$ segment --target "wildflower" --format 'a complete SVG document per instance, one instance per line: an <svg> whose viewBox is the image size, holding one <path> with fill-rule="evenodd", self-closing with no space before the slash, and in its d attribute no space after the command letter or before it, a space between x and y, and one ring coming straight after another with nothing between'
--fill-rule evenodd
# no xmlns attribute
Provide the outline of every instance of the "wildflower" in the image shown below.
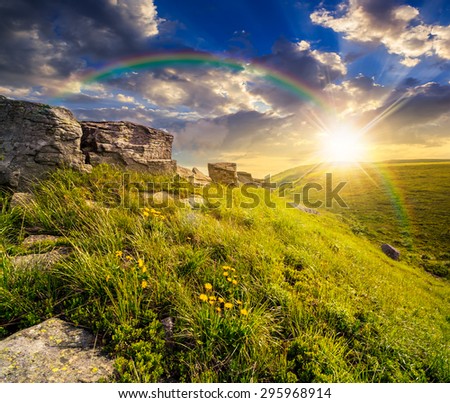
<svg viewBox="0 0 450 403"><path fill-rule="evenodd" d="M233 279L232 282L233 285L237 285L238 284L237 280Z"/></svg>
<svg viewBox="0 0 450 403"><path fill-rule="evenodd" d="M116 251L115 255L117 256L115 257L122 257L123 253L122 251Z"/></svg>
<svg viewBox="0 0 450 403"><path fill-rule="evenodd" d="M146 210L145 212L144 210L143 215L145 218L149 217L149 214Z"/></svg>
<svg viewBox="0 0 450 403"><path fill-rule="evenodd" d="M226 278L229 274L227 271L223 273L223 274Z"/></svg>
<svg viewBox="0 0 450 403"><path fill-rule="evenodd" d="M204 302L207 302L208 300L208 296L204 294L200 294L199 299Z"/></svg>
<svg viewBox="0 0 450 403"><path fill-rule="evenodd" d="M224 306L225 309L231 309L233 306L233 304L228 302L229 303L225 303Z"/></svg>
<svg viewBox="0 0 450 403"><path fill-rule="evenodd" d="M142 273L146 273L147 271L147 267L144 265L142 268Z"/></svg>
<svg viewBox="0 0 450 403"><path fill-rule="evenodd" d="M241 309L240 312L242 315L247 316L248 315L248 311L245 309Z"/></svg>
<svg viewBox="0 0 450 403"><path fill-rule="evenodd" d="M126 260L130 261L133 260L133 257L129 255L127 255L126 258Z"/></svg>
<svg viewBox="0 0 450 403"><path fill-rule="evenodd" d="M220 313L222 311L220 307L216 307L216 311Z"/></svg>
<svg viewBox="0 0 450 403"><path fill-rule="evenodd" d="M238 305L242 305L242 301L240 300L236 300L236 304Z"/></svg>
<svg viewBox="0 0 450 403"><path fill-rule="evenodd" d="M231 282L232 280L229 276L227 279L228 282Z"/></svg>
<svg viewBox="0 0 450 403"><path fill-rule="evenodd" d="M106 281L107 283L110 279L110 275L107 275L106 277Z"/></svg>
<svg viewBox="0 0 450 403"><path fill-rule="evenodd" d="M213 288L212 285L210 283L206 283L204 286L207 291L213 290L211 289Z"/></svg>
<svg viewBox="0 0 450 403"><path fill-rule="evenodd" d="M221 267L224 269L222 270L229 270L230 268L231 267L225 265Z"/></svg>
<svg viewBox="0 0 450 403"><path fill-rule="evenodd" d="M218 299L219 303L224 303L224 299L220 297Z"/></svg>
<svg viewBox="0 0 450 403"><path fill-rule="evenodd" d="M148 282L145 280L143 280L141 284L142 288L144 289L148 287Z"/></svg>
<svg viewBox="0 0 450 403"><path fill-rule="evenodd" d="M234 268L229 269L233 272L235 272L237 270Z"/></svg>
<svg viewBox="0 0 450 403"><path fill-rule="evenodd" d="M144 261L142 259L138 259L138 267L141 268L144 266Z"/></svg>
<svg viewBox="0 0 450 403"><path fill-rule="evenodd" d="M146 212L150 212L150 209L147 207L145 207L144 210Z"/></svg>
<svg viewBox="0 0 450 403"><path fill-rule="evenodd" d="M213 295L209 297L209 300L212 301L216 301L216 297Z"/></svg>
<svg viewBox="0 0 450 403"><path fill-rule="evenodd" d="M209 303L210 305L214 305L215 303L215 301L214 300L210 300Z"/></svg>

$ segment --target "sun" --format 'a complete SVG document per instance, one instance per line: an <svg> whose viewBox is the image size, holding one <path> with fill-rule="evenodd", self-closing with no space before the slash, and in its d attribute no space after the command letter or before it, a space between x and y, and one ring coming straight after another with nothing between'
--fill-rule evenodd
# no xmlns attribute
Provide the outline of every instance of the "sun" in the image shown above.
<svg viewBox="0 0 450 403"><path fill-rule="evenodd" d="M352 129L342 127L328 134L323 134L322 156L325 161L332 162L355 162L360 161L364 158L365 152L365 147L356 131Z"/></svg>

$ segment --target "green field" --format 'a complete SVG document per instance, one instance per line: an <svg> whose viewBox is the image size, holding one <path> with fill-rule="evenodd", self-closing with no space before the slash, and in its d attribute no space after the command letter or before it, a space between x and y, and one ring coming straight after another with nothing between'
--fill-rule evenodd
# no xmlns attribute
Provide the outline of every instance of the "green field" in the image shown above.
<svg viewBox="0 0 450 403"><path fill-rule="evenodd" d="M401 251L403 260L439 276L450 278L450 162L416 162L402 162L358 164L323 165L318 167L298 167L277 175L271 179L279 183L288 182L294 183L294 187L286 191L287 199L293 199L293 194L300 194L306 183L320 183L325 189L325 173L330 172L333 176L333 187L340 182L347 182L339 193L347 207L340 206L335 202L331 208L323 206L322 211L330 211L339 215L341 219L349 224L355 234L368 238L376 244L389 243ZM312 193L319 200L324 200L324 191Z"/></svg>
<svg viewBox="0 0 450 403"><path fill-rule="evenodd" d="M411 234L404 235L388 198L372 200L363 182L354 185L354 199L348 198L349 208L336 214L311 215L286 207L286 198L279 198L272 192L274 207L262 202L252 207L242 205L249 201L237 187L230 197L217 198L199 209L191 210L172 203L162 209L147 203L135 192L128 192L121 172L102 166L96 167L90 175L60 170L33 190L35 201L21 207L10 208L10 194L3 193L0 220L0 338L52 317L58 317L89 329L98 335L105 352L115 359L117 375L108 381L133 382L177 381L182 382L450 382L450 288L448 280L434 276L411 262L426 249L431 261L444 262L447 233L438 234L438 228L448 229L448 209L436 202L445 196L444 186L448 186L449 164L395 165L395 174L411 183L424 174L425 180L414 188L424 232L420 243L416 242L415 221L410 217ZM70 246L73 253L48 269L33 268L21 269L12 264L16 256L49 251L60 245ZM378 239L393 243L410 256L397 263L385 256L377 244ZM31 232L63 236L59 241L26 248L22 242ZM143 190L152 182L158 190L169 179L131 173L130 183ZM169 192L186 196L195 190L180 182ZM164 334L162 321L170 316L174 322L173 335ZM423 207L431 191L433 200L431 214ZM263 188L252 193L261 200L269 194ZM355 201L364 200L356 213Z"/></svg>

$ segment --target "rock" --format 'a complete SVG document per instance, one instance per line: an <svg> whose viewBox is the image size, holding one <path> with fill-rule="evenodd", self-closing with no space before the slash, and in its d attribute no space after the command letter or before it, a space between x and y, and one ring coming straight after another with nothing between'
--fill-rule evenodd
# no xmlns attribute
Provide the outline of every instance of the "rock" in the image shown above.
<svg viewBox="0 0 450 403"><path fill-rule="evenodd" d="M239 183L241 184L248 185L256 186L257 187L261 187L263 180L259 179L253 178L251 173L246 172L242 171L238 171L237 174Z"/></svg>
<svg viewBox="0 0 450 403"><path fill-rule="evenodd" d="M237 168L235 163L222 162L220 163L208 163L208 169L209 175L212 181L226 185L238 186Z"/></svg>
<svg viewBox="0 0 450 403"><path fill-rule="evenodd" d="M192 171L192 173L193 173L189 179L190 183L195 186L205 186L211 183L211 178L202 173L200 170L194 167Z"/></svg>
<svg viewBox="0 0 450 403"><path fill-rule="evenodd" d="M193 174L192 170L189 169L181 166L177 165L176 172L179 176L185 179L189 179Z"/></svg>
<svg viewBox="0 0 450 403"><path fill-rule="evenodd" d="M71 253L72 249L69 247L58 247L49 252L40 254L32 254L20 256L16 256L12 258L12 263L17 269L39 268L40 270L44 270L49 268L57 263L66 257Z"/></svg>
<svg viewBox="0 0 450 403"><path fill-rule="evenodd" d="M134 170L155 173L173 173L177 170L176 161L171 160L173 136L166 132L127 122L81 122L83 134L81 144L81 148L86 158L86 162L95 166L103 163Z"/></svg>
<svg viewBox="0 0 450 403"><path fill-rule="evenodd" d="M320 214L319 211L315 210L315 209L300 205L293 202L289 202L288 205L301 211L310 214L318 215Z"/></svg>
<svg viewBox="0 0 450 403"><path fill-rule="evenodd" d="M108 379L113 373L113 361L102 355L98 348L95 348L95 337L87 331L76 327L59 319L50 319L42 323L21 331L5 339L0 342L0 382L7 383L54 383L97 382L102 379Z"/></svg>
<svg viewBox="0 0 450 403"><path fill-rule="evenodd" d="M199 209L200 207L205 205L205 200L202 196L198 195L192 195L188 198L181 199L178 201L182 203L187 207L189 207L195 209Z"/></svg>
<svg viewBox="0 0 450 403"><path fill-rule="evenodd" d="M392 246L388 244L382 244L381 247L381 249L385 255L386 255L392 259L398 261L400 258L400 253L397 249Z"/></svg>
<svg viewBox="0 0 450 403"><path fill-rule="evenodd" d="M166 317L161 320L161 322L163 326L165 334L165 340L168 342L172 341L173 337L174 319L173 317Z"/></svg>
<svg viewBox="0 0 450 403"><path fill-rule="evenodd" d="M30 207L34 202L35 201L34 196L30 193L20 192L16 192L18 193L14 193L10 201L10 209L19 207L24 208Z"/></svg>
<svg viewBox="0 0 450 403"><path fill-rule="evenodd" d="M151 199L154 204L156 204L161 207L163 206L166 207L170 204L168 203L173 200L173 198L168 192L164 191L161 191L154 193L151 195Z"/></svg>
<svg viewBox="0 0 450 403"><path fill-rule="evenodd" d="M29 247L40 243L47 242L56 242L61 239L61 237L50 235L31 235L24 239L23 243L22 241L22 246Z"/></svg>
<svg viewBox="0 0 450 403"><path fill-rule="evenodd" d="M80 149L82 133L81 126L70 111L64 108L29 102L12 100L0 96L0 184L14 189L23 190L29 188L34 179L41 179L50 171L58 167L66 166L82 171L86 171L83 154Z"/></svg>

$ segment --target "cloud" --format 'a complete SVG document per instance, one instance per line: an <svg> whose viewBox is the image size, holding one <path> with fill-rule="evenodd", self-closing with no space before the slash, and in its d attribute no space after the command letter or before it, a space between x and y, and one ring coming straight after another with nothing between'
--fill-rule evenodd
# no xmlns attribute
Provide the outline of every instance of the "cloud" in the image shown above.
<svg viewBox="0 0 450 403"><path fill-rule="evenodd" d="M446 26L427 24L421 20L419 10L409 5L399 5L397 1L389 0L349 0L349 3L341 3L337 11L333 12L322 8L312 13L310 17L313 23L330 28L337 32L343 33L345 39L358 42L378 44L383 44L390 53L399 55L403 58L402 63L408 67L412 67L419 63L422 57L435 55L444 60L450 59L450 26Z"/></svg>

